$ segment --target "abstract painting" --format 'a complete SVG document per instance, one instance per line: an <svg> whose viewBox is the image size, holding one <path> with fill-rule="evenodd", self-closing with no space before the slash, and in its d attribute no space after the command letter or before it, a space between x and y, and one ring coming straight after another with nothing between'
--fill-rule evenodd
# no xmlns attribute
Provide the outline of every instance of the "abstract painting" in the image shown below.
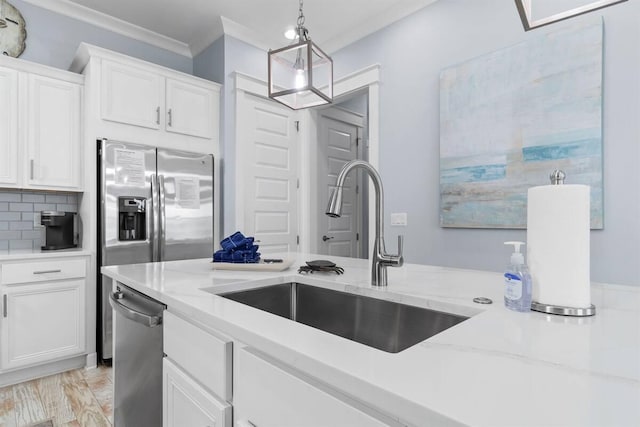
<svg viewBox="0 0 640 427"><path fill-rule="evenodd" d="M440 222L442 227L481 228L526 228L527 192L529 187L549 184L549 174L556 169L562 169L567 175L566 184L585 184L591 186L591 228L603 228L602 128L603 22L599 19L590 23L571 26L548 34L536 35L519 44L482 56L443 70L440 77Z"/></svg>

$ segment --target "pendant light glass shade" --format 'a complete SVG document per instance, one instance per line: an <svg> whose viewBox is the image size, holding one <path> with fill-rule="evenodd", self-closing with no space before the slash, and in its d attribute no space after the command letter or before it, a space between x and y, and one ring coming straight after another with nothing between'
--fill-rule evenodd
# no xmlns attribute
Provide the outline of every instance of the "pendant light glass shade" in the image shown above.
<svg viewBox="0 0 640 427"><path fill-rule="evenodd" d="M303 27L304 18L302 11L302 2L300 2L300 15L298 19L298 43L281 48L269 51L268 58L268 75L269 97L295 110L325 104L332 102L333 92L333 60L307 37L307 30Z"/></svg>

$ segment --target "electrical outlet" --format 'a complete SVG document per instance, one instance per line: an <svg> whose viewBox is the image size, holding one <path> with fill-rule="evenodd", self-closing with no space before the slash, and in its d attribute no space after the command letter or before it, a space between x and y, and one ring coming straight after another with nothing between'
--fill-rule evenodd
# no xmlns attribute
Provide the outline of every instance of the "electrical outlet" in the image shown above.
<svg viewBox="0 0 640 427"><path fill-rule="evenodd" d="M392 213L391 216L391 225L394 226L406 226L407 224L407 213Z"/></svg>

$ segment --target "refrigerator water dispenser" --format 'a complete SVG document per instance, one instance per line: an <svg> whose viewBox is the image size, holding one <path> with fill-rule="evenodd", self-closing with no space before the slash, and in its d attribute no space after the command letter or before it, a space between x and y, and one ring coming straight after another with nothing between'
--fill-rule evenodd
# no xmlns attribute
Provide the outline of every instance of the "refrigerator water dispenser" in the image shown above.
<svg viewBox="0 0 640 427"><path fill-rule="evenodd" d="M146 199L139 197L118 197L119 213L119 241L125 241L146 240Z"/></svg>

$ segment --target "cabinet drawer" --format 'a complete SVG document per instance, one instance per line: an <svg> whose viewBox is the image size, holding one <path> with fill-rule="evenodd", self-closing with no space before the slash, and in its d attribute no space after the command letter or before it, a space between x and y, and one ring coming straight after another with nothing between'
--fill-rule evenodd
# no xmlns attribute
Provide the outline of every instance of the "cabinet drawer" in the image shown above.
<svg viewBox="0 0 640 427"><path fill-rule="evenodd" d="M0 283L5 285L10 284L31 283L36 282L58 280L76 278L82 278L86 276L86 259L62 259L21 262L2 263L1 268L1 276Z"/></svg>
<svg viewBox="0 0 640 427"><path fill-rule="evenodd" d="M232 373L231 369L232 363L232 341L212 334L166 311L164 317L164 352L170 359L220 398L227 401L231 401Z"/></svg>
<svg viewBox="0 0 640 427"><path fill-rule="evenodd" d="M324 427L328 426L339 427L387 427L398 424L390 420L388 424L377 418L387 418L378 412L373 416L374 410L363 406L355 402L348 403L326 388L321 389L319 384L314 385L302 379L295 374L275 365L259 356L246 347L238 351L237 359L238 365L234 382L234 418L237 426L282 427Z"/></svg>
<svg viewBox="0 0 640 427"><path fill-rule="evenodd" d="M225 402L221 402L200 386L180 369L165 358L163 362L163 427L202 426L231 427L231 405Z"/></svg>

